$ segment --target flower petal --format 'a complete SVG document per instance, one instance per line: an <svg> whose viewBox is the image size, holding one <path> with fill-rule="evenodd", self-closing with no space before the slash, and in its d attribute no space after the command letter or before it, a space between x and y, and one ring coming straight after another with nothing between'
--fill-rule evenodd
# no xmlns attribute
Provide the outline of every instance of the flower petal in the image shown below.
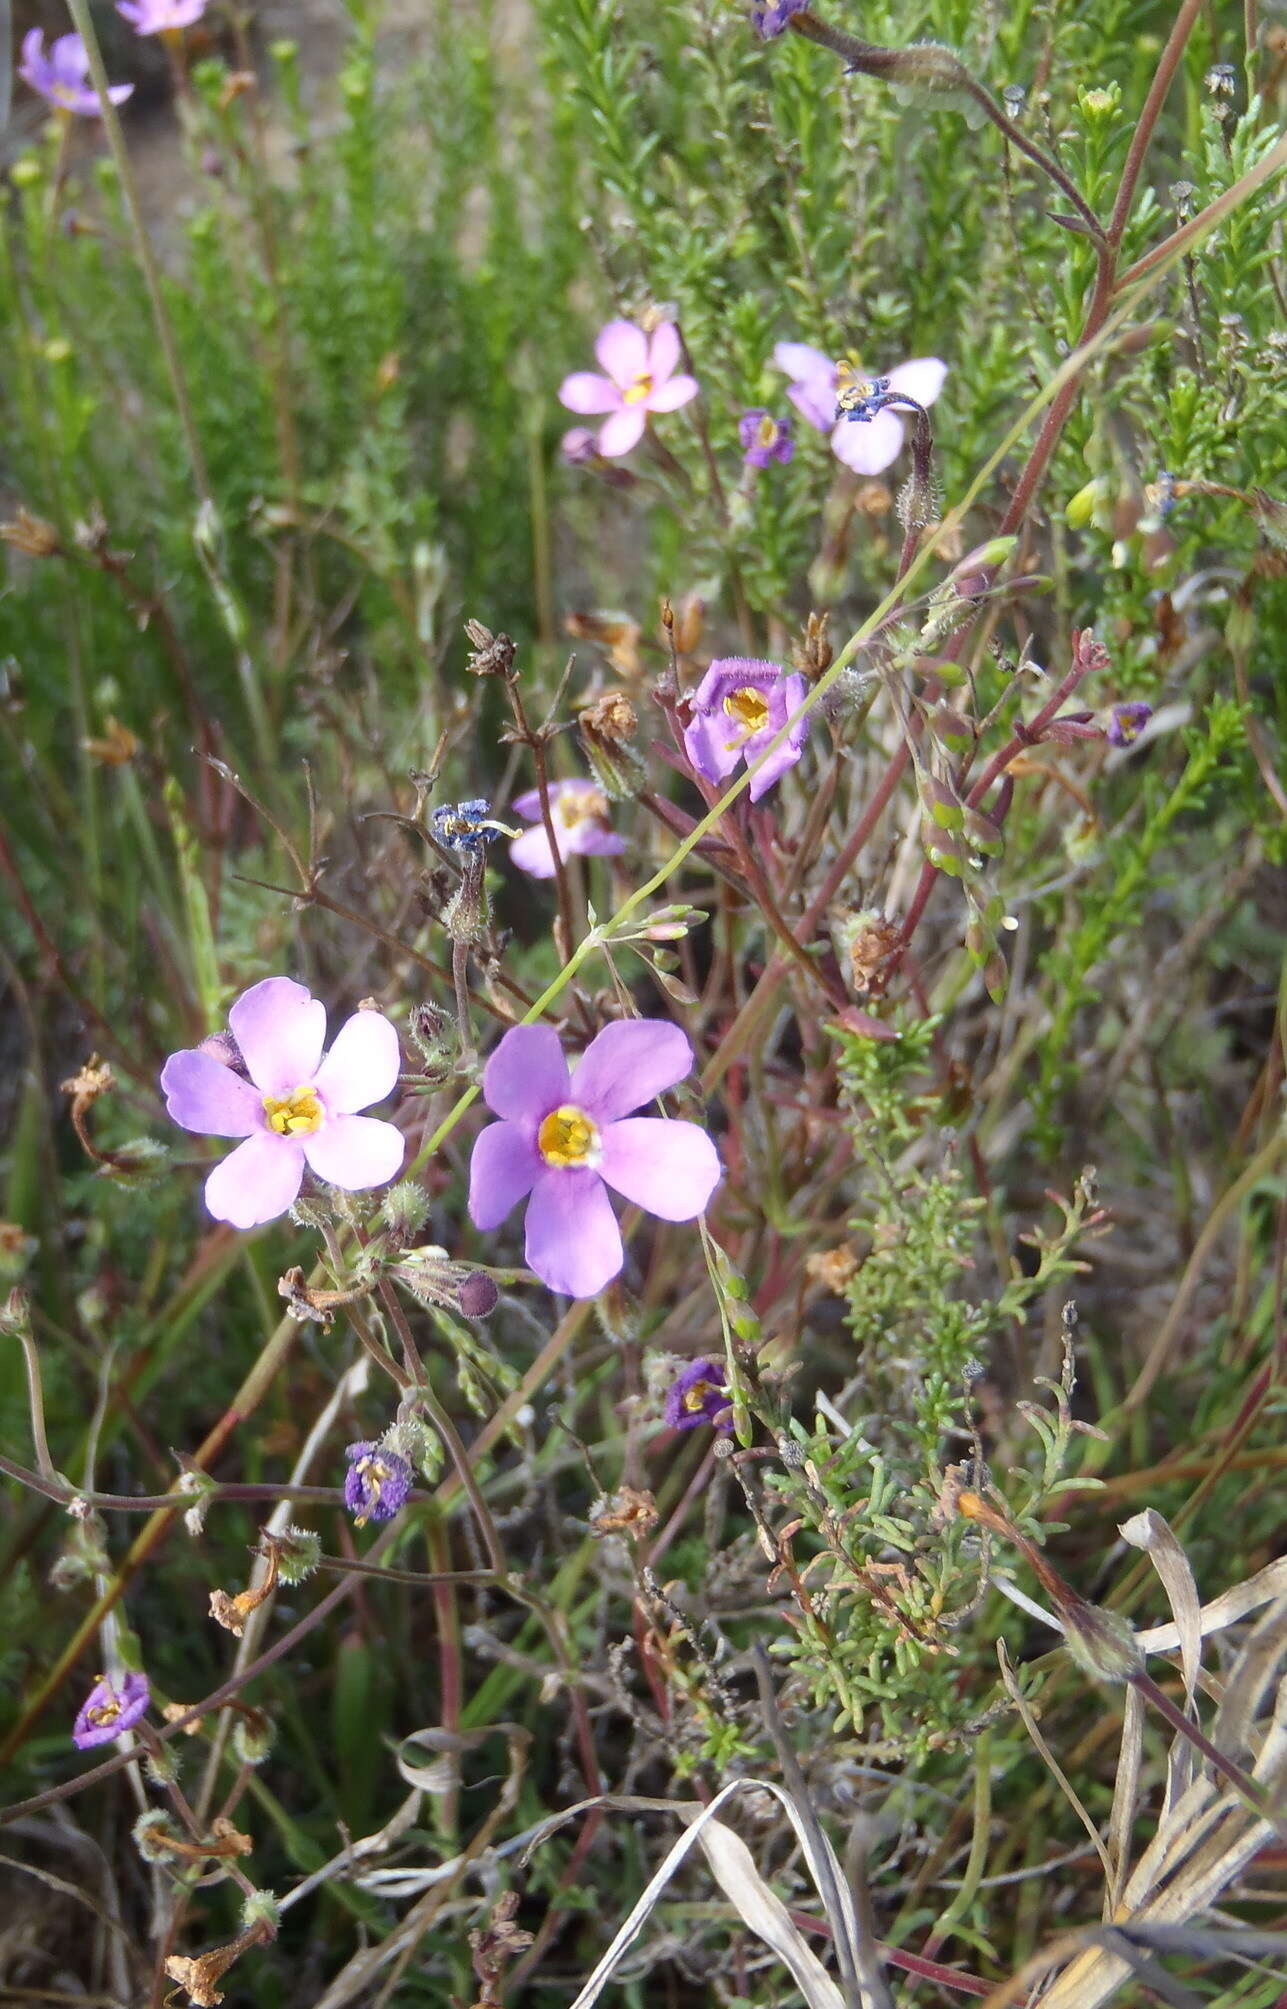
<svg viewBox="0 0 1287 2009"><path fill-rule="evenodd" d="M184 1129L201 1134L245 1138L265 1127L262 1096L249 1082L207 1053L192 1048L170 1055L159 1078L171 1118Z"/></svg>
<svg viewBox="0 0 1287 2009"><path fill-rule="evenodd" d="M680 1081L693 1069L693 1047L678 1026L664 1019L616 1021L605 1027L590 1044L571 1076L569 1099L601 1125L613 1124Z"/></svg>
<svg viewBox="0 0 1287 2009"><path fill-rule="evenodd" d="M82 38L78 33L72 32L57 38L52 42L50 51L53 67L59 76L67 80L83 80L89 76L89 57Z"/></svg>
<svg viewBox="0 0 1287 2009"><path fill-rule="evenodd" d="M699 384L693 376L679 373L659 385L648 395L647 408L656 413L666 413L679 409L699 394Z"/></svg>
<svg viewBox="0 0 1287 2009"><path fill-rule="evenodd" d="M487 1062L483 1077L483 1095L488 1107L500 1118L534 1127L549 1112L567 1101L569 1089L568 1071L557 1033L549 1026L528 1025L513 1027L504 1035Z"/></svg>
<svg viewBox="0 0 1287 2009"><path fill-rule="evenodd" d="M470 1163L469 1214L478 1230L486 1233L498 1227L516 1204L528 1195L546 1167L528 1135L514 1123L501 1122L487 1126L475 1141Z"/></svg>
<svg viewBox="0 0 1287 2009"><path fill-rule="evenodd" d="M518 868L539 879L549 879L555 876L554 854L545 828L539 823L520 834L510 845L510 858Z"/></svg>
<svg viewBox="0 0 1287 2009"><path fill-rule="evenodd" d="M654 330L648 343L646 370L656 384L661 384L672 377L678 366L681 355L681 344L678 330L674 323L662 322Z"/></svg>
<svg viewBox="0 0 1287 2009"><path fill-rule="evenodd" d="M863 421L842 420L835 428L831 442L833 452L840 461L856 473L872 476L880 473L891 464L902 447L904 434L902 423L891 410L886 409L878 412L872 419Z"/></svg>
<svg viewBox="0 0 1287 2009"><path fill-rule="evenodd" d="M212 1170L205 1184L206 1205L214 1218L244 1230L272 1221L287 1211L297 1197L303 1177L305 1163L303 1147L297 1140L265 1131L248 1139Z"/></svg>
<svg viewBox="0 0 1287 2009"><path fill-rule="evenodd" d="M565 796L578 796L601 793L599 786L595 781L582 777L549 782L548 791L552 807ZM541 801L539 789L532 789L514 798L509 807L529 821L537 822L541 820Z"/></svg>
<svg viewBox="0 0 1287 2009"><path fill-rule="evenodd" d="M648 370L648 343L642 329L629 322L618 320L609 323L601 331L595 342L595 356L601 367L619 388L624 389Z"/></svg>
<svg viewBox="0 0 1287 2009"><path fill-rule="evenodd" d="M246 991L231 1008L228 1021L245 1061L250 1077L263 1094L281 1098L316 1076L326 1032L326 1009L304 986L284 977L267 978Z"/></svg>
<svg viewBox="0 0 1287 2009"><path fill-rule="evenodd" d="M752 802L758 802L763 796L801 758L801 742L793 735L771 754L754 774L747 791ZM764 732L746 745L747 765L751 767L761 752L771 744L773 732Z"/></svg>
<svg viewBox="0 0 1287 2009"><path fill-rule="evenodd" d="M647 408L643 403L615 411L605 422L598 433L598 451L605 458L620 457L633 449L643 435L646 426Z"/></svg>
<svg viewBox="0 0 1287 2009"><path fill-rule="evenodd" d="M739 742L736 728L724 711L697 714L683 733L685 752L694 769L709 782L718 783L727 777L737 765L744 749Z"/></svg>
<svg viewBox="0 0 1287 2009"><path fill-rule="evenodd" d="M405 1137L391 1122L354 1114L343 1114L327 1120L319 1130L300 1139L310 1169L318 1178L345 1191L361 1191L386 1184L400 1173L405 1155Z"/></svg>
<svg viewBox="0 0 1287 2009"><path fill-rule="evenodd" d="M576 826L570 834L571 840L569 848L573 851L592 856L620 855L626 849L625 841L622 836L604 828L594 821L588 819Z"/></svg>
<svg viewBox="0 0 1287 2009"><path fill-rule="evenodd" d="M625 1258L619 1228L604 1185L598 1174L584 1168L545 1170L537 1181L527 1210L525 1252L527 1264L548 1288L577 1298L597 1295L620 1272Z"/></svg>
<svg viewBox="0 0 1287 2009"><path fill-rule="evenodd" d="M558 395L565 408L582 415L615 411L621 405L621 394L618 388L608 377L587 371L569 374L562 382Z"/></svg>
<svg viewBox="0 0 1287 2009"><path fill-rule="evenodd" d="M802 383L817 382L829 389L835 382L835 360L811 345L789 340L776 343L773 353L773 360L776 367L793 380Z"/></svg>
<svg viewBox="0 0 1287 2009"><path fill-rule="evenodd" d="M665 1221L687 1221L703 1212L722 1175L718 1153L709 1135L699 1125L685 1121L648 1117L634 1117L607 1125L603 1133L599 1175L621 1196Z"/></svg>
<svg viewBox="0 0 1287 2009"><path fill-rule="evenodd" d="M364 1109L391 1094L401 1068L401 1054L397 1032L390 1020L378 1011L362 1010L347 1019L313 1078L329 1115L345 1114Z"/></svg>
<svg viewBox="0 0 1287 2009"><path fill-rule="evenodd" d="M904 393L924 407L932 405L940 393L948 371L948 366L938 358L916 358L899 365L888 373L890 388Z"/></svg>

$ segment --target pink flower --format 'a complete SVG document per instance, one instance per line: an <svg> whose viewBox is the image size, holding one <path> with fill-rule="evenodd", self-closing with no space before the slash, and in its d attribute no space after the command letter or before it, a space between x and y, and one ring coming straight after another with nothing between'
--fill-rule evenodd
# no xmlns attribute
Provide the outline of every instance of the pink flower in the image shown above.
<svg viewBox="0 0 1287 2009"><path fill-rule="evenodd" d="M306 1166L320 1179L343 1190L358 1191L385 1184L401 1171L405 1140L393 1124L355 1114L392 1092L400 1067L399 1043L393 1024L378 1011L360 1010L344 1023L325 1059L326 1011L304 986L280 976L253 985L230 1009L229 1023L249 1079L200 1048L180 1051L169 1057L160 1077L170 1116L184 1128L199 1133L247 1140L211 1171L205 1186L206 1203L213 1217L245 1230L277 1218L296 1201Z"/></svg>
<svg viewBox="0 0 1287 2009"><path fill-rule="evenodd" d="M84 1750L112 1741L133 1727L149 1707L150 1693L147 1677L140 1671L125 1674L118 1690L105 1675L98 1678L76 1717L71 1737L78 1749Z"/></svg>
<svg viewBox="0 0 1287 2009"><path fill-rule="evenodd" d="M714 660L688 701L691 721L684 731L684 749L695 770L713 785L721 784L743 759L752 766L803 703L807 690L803 676L769 662L735 657ZM808 733L808 720L801 720L753 778L748 792L753 803L759 800L799 758Z"/></svg>
<svg viewBox="0 0 1287 2009"><path fill-rule="evenodd" d="M586 778L552 782L548 789L552 822L560 859L570 854L619 855L625 848L624 839L608 829L608 799L596 783ZM539 790L532 790L514 800L512 808L535 826L516 837L509 850L514 864L534 877L545 879L554 877L555 861L543 822Z"/></svg>
<svg viewBox="0 0 1287 2009"><path fill-rule="evenodd" d="M661 322L648 337L639 326L616 320L602 329L595 343L595 354L605 374L573 373L564 379L558 395L564 406L577 414L611 414L598 432L598 452L605 457L618 457L630 451L642 437L649 412L666 413L680 408L698 394L697 380L686 374L675 374L681 356L679 332L673 323Z"/></svg>
<svg viewBox="0 0 1287 2009"><path fill-rule="evenodd" d="M774 348L774 363L792 379L786 394L807 421L819 431L831 433L831 447L837 458L857 474L878 475L894 461L904 442L904 425L893 410L883 409L862 424L836 419L837 365L822 352L803 343L780 342ZM902 393L924 407L932 405L941 391L949 367L938 358L921 358L899 364L882 379L891 393Z"/></svg>
<svg viewBox="0 0 1287 2009"><path fill-rule="evenodd" d="M689 1221L703 1212L722 1174L710 1136L693 1122L631 1114L685 1077L695 1062L690 1042L679 1028L665 1020L613 1022L597 1035L570 1076L556 1032L544 1026L519 1026L506 1033L489 1059L483 1077L483 1098L501 1121L484 1128L473 1146L468 1209L476 1227L485 1232L497 1228L517 1203L526 1198L526 1263L549 1288L576 1297L596 1296L622 1270L625 1252L607 1188L667 1221Z"/></svg>
<svg viewBox="0 0 1287 2009"><path fill-rule="evenodd" d="M87 116L102 115L98 93L88 81L89 59L80 35L71 32L54 40L47 56L44 49L44 35L41 29L33 28L24 37L18 75L57 110ZM133 84L109 86L107 96L114 105L124 102L133 92Z"/></svg>
<svg viewBox="0 0 1287 2009"><path fill-rule="evenodd" d="M177 32L196 23L203 15L208 0L117 0L117 12L142 36Z"/></svg>

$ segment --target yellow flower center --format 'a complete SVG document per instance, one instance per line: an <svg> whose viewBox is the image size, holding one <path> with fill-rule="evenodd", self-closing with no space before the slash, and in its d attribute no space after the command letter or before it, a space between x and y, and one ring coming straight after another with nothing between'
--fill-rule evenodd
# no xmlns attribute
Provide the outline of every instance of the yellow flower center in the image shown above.
<svg viewBox="0 0 1287 2009"><path fill-rule="evenodd" d="M553 1111L542 1121L538 1133L538 1147L547 1164L559 1168L575 1167L584 1164L598 1153L599 1131L591 1119L574 1106L563 1106Z"/></svg>
<svg viewBox="0 0 1287 2009"><path fill-rule="evenodd" d="M263 1097L263 1105L270 1129L282 1136L301 1136L319 1131L324 1119L324 1112L315 1088L305 1085L297 1088L284 1098Z"/></svg>
<svg viewBox="0 0 1287 2009"><path fill-rule="evenodd" d="M609 812L607 798L599 790L573 791L562 792L556 806L559 819L570 832L584 822L604 820Z"/></svg>
<svg viewBox="0 0 1287 2009"><path fill-rule="evenodd" d="M763 448L769 448L775 444L778 432L778 423L771 415L766 414L759 422L757 433L758 444Z"/></svg>
<svg viewBox="0 0 1287 2009"><path fill-rule="evenodd" d="M740 731L727 745L728 750L740 747L769 724L770 712L767 700L760 690L750 685L733 690L723 700L723 707L727 715L739 725Z"/></svg>
<svg viewBox="0 0 1287 2009"><path fill-rule="evenodd" d="M695 1381L685 1392L683 1399L684 1408L690 1412L697 1412L703 1409L707 1400L711 1395L722 1392L717 1390L714 1384L704 1380Z"/></svg>
<svg viewBox="0 0 1287 2009"><path fill-rule="evenodd" d="M627 405L634 405L647 400L654 387L654 380L650 374L644 373L636 377L624 392L624 400Z"/></svg>
<svg viewBox="0 0 1287 2009"><path fill-rule="evenodd" d="M95 1685L107 1685L109 1690L109 1699L91 1706L86 1711L87 1720L94 1725L99 1726L115 1722L122 1712L122 1703L110 1686L105 1676L99 1675Z"/></svg>

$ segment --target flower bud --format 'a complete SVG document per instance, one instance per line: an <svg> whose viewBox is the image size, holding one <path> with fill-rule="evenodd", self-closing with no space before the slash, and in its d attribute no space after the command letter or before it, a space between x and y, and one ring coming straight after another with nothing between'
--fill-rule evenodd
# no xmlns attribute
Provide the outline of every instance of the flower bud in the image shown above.
<svg viewBox="0 0 1287 2009"><path fill-rule="evenodd" d="M1119 1614L1076 1598L1065 1601L1061 1614L1065 1623L1067 1648L1078 1665L1098 1680L1113 1684L1123 1683L1144 1670L1144 1661L1133 1630L1128 1621Z"/></svg>

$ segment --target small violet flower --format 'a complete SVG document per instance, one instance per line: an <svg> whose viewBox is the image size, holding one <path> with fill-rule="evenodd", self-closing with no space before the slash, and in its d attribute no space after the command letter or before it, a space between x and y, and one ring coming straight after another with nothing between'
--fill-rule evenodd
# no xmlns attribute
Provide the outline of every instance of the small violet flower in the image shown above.
<svg viewBox="0 0 1287 2009"><path fill-rule="evenodd" d="M43 30L34 27L23 37L22 60L18 67L19 76L58 111L86 116L101 116L101 106L97 92L89 81L89 59L80 35L72 33L56 38L46 55ZM133 84L109 86L107 95L113 104L120 104L132 95Z"/></svg>
<svg viewBox="0 0 1287 2009"><path fill-rule="evenodd" d="M694 769L713 785L723 782L743 758L752 766L806 698L805 678L769 662L733 657L714 660L689 700L691 720L684 732L684 748ZM799 758L808 732L808 721L801 721L753 777L749 791L752 802L758 801Z"/></svg>
<svg viewBox="0 0 1287 2009"><path fill-rule="evenodd" d="M744 465L765 469L775 460L787 464L794 454L793 425L789 418L777 419L765 410L756 408L745 412L739 422L739 437L744 450Z"/></svg>
<svg viewBox="0 0 1287 2009"><path fill-rule="evenodd" d="M489 839L498 833L511 836L515 834L508 826L491 817L489 802L484 798L474 798L452 805L443 805L433 810L430 821L433 834L445 848L465 856L482 854Z"/></svg>
<svg viewBox="0 0 1287 2009"><path fill-rule="evenodd" d="M256 983L229 1010L230 1030L247 1072L243 1075L204 1048L184 1050L169 1056L160 1078L170 1116L186 1130L245 1140L208 1175L205 1201L213 1217L244 1230L278 1218L296 1201L306 1166L322 1181L351 1192L381 1185L395 1179L404 1159L404 1139L393 1124L354 1113L391 1094L400 1069L399 1042L393 1025L380 1011L360 1010L345 1022L325 1058L326 1010L303 986L281 976Z"/></svg>
<svg viewBox="0 0 1287 2009"><path fill-rule="evenodd" d="M683 1430L709 1423L721 1432L731 1432L733 1425L732 1409L727 1392L727 1376L725 1364L702 1356L682 1370L666 1393L663 1418L669 1428Z"/></svg>
<svg viewBox="0 0 1287 2009"><path fill-rule="evenodd" d="M1125 748L1133 745L1153 715L1153 707L1144 700L1115 703L1110 709L1107 736L1108 743L1115 748Z"/></svg>
<svg viewBox="0 0 1287 2009"><path fill-rule="evenodd" d="M875 477L893 462L904 443L904 425L895 412L874 401L878 408L861 423L853 423L849 415L837 415L838 366L822 352L803 343L779 342L774 349L774 364L792 379L786 392L790 400L812 426L831 435L832 452L855 473ZM881 379L885 395L903 394L925 408L933 404L941 392L948 366L937 358L919 358L898 365Z"/></svg>
<svg viewBox="0 0 1287 2009"><path fill-rule="evenodd" d="M792 17L802 11L809 4L809 0L768 0L768 4L756 4L751 9L751 23L763 40L776 39L784 33Z"/></svg>
<svg viewBox="0 0 1287 2009"><path fill-rule="evenodd" d="M625 848L624 838L608 829L609 799L594 781L585 778L552 782L548 789L551 816L559 858L572 854L619 855ZM535 826L519 835L509 849L512 860L519 868L537 878L548 879L555 875L555 859L542 819L540 790L532 790L515 799L513 809Z"/></svg>
<svg viewBox="0 0 1287 2009"><path fill-rule="evenodd" d="M117 11L140 36L176 33L196 23L203 15L208 0L117 0Z"/></svg>
<svg viewBox="0 0 1287 2009"><path fill-rule="evenodd" d="M77 1748L83 1750L110 1742L133 1727L149 1707L150 1695L148 1679L142 1672L132 1672L125 1675L117 1688L105 1675L98 1678L75 1720L71 1737Z"/></svg>
<svg viewBox="0 0 1287 2009"><path fill-rule="evenodd" d="M671 322L662 322L649 335L632 323L617 320L604 326L595 343L595 355L605 374L575 372L564 379L558 395L565 408L579 414L609 414L598 433L597 452L607 459L629 453L643 435L649 413L666 413L679 409L697 395L699 386L693 376L676 373L682 351L677 327Z"/></svg>
<svg viewBox="0 0 1287 2009"><path fill-rule="evenodd" d="M500 1121L482 1130L473 1148L468 1209L476 1228L489 1233L527 1196L525 1261L548 1288L578 1298L596 1296L621 1271L625 1253L607 1187L665 1221L691 1221L703 1212L722 1175L718 1155L707 1133L692 1122L632 1114L689 1074L694 1063L693 1049L681 1029L666 1020L614 1021L595 1037L570 1075L556 1032L536 1024L511 1028L491 1055L483 1075L483 1098Z"/></svg>
<svg viewBox="0 0 1287 2009"><path fill-rule="evenodd" d="M384 1445L373 1441L360 1441L347 1446L344 1454L349 1466L344 1485L344 1505L356 1516L355 1523L360 1528L369 1521L384 1522L389 1520L403 1507L414 1482L414 1472L407 1460Z"/></svg>

